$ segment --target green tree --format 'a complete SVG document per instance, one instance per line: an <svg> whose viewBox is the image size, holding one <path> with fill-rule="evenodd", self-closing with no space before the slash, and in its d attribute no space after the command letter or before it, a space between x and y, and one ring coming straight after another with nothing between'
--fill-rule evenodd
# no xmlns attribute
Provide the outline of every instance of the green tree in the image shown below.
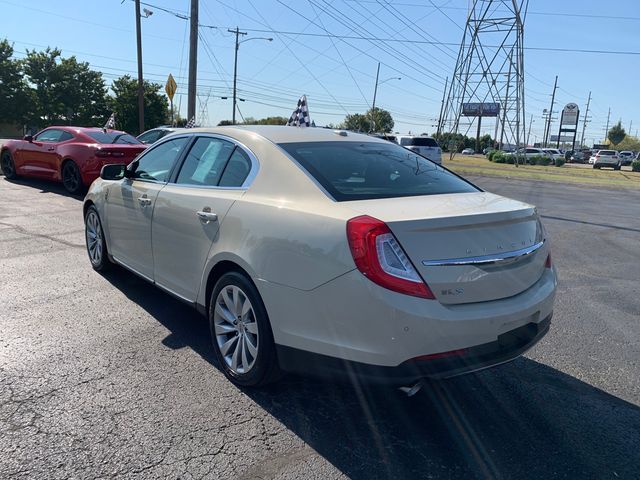
<svg viewBox="0 0 640 480"><path fill-rule="evenodd" d="M247 117L243 124L250 125L282 125L280 126L286 125L289 119L284 117L278 116L273 116L260 119L256 119L252 117Z"/></svg>
<svg viewBox="0 0 640 480"><path fill-rule="evenodd" d="M364 114L350 114L346 116L344 121L340 127L348 130L357 131L368 133L374 130L377 132L388 133L392 132L394 125L394 121L390 113L386 110L376 107L375 110L371 109ZM375 119L375 123L371 121Z"/></svg>
<svg viewBox="0 0 640 480"><path fill-rule="evenodd" d="M640 140L638 137L634 137L627 134L624 139L616 145L617 150L622 151L640 151Z"/></svg>
<svg viewBox="0 0 640 480"><path fill-rule="evenodd" d="M27 51L27 55L23 62L25 74L29 83L33 86L36 101L31 121L39 126L44 126L57 123L75 124L85 126L95 126L107 115L106 100L107 89L101 73L90 69L88 62L78 62L75 57L63 58L59 49L48 48L43 51Z"/></svg>
<svg viewBox="0 0 640 480"><path fill-rule="evenodd" d="M108 110L114 112L116 116L116 128L135 135L139 134L138 121L138 80L132 79L128 74L113 81L111 88L113 92L113 96L108 97L107 102ZM147 130L170 122L170 114L166 96L160 93L163 87L159 84L144 81L144 125Z"/></svg>
<svg viewBox="0 0 640 480"><path fill-rule="evenodd" d="M615 146L619 144L619 143L625 139L626 133L620 121L610 129L608 133L607 137L611 143Z"/></svg>
<svg viewBox="0 0 640 480"><path fill-rule="evenodd" d="M34 98L32 89L29 87L23 76L23 66L21 61L12 58L14 50L11 44L5 39L0 42L0 121L8 123L21 125L27 121L30 113L34 107Z"/></svg>

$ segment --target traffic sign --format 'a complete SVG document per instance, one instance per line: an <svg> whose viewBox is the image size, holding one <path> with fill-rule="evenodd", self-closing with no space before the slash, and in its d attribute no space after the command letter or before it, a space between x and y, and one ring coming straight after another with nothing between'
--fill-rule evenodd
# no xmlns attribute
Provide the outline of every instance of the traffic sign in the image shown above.
<svg viewBox="0 0 640 480"><path fill-rule="evenodd" d="M172 101L174 96L177 89L177 85L172 75L170 73L169 75L165 86L165 90L170 100Z"/></svg>

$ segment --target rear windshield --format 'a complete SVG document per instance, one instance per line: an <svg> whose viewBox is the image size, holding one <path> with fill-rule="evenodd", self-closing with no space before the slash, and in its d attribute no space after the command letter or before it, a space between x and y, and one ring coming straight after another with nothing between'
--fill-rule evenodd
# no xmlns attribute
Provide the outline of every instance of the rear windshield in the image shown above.
<svg viewBox="0 0 640 480"><path fill-rule="evenodd" d="M391 143L355 142L307 142L280 144L311 176L315 178L336 201L358 200L470 192L478 192L477 188L444 168L417 154Z"/></svg>
<svg viewBox="0 0 640 480"><path fill-rule="evenodd" d="M95 131L91 132L86 132L87 135L93 139L98 143L105 144L141 144L141 142L134 137L126 133L120 132L108 132Z"/></svg>
<svg viewBox="0 0 640 480"><path fill-rule="evenodd" d="M611 156L616 155L616 153L615 151L607 150L603 150L598 153L601 155Z"/></svg>
<svg viewBox="0 0 640 480"><path fill-rule="evenodd" d="M437 143L434 139L425 137L411 137L407 138L400 138L400 145L405 146L415 146L434 147L438 147Z"/></svg>

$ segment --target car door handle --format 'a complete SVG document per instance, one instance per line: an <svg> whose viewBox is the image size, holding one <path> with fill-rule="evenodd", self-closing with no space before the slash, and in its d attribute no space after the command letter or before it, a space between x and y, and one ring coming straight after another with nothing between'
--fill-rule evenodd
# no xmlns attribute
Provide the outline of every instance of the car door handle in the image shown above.
<svg viewBox="0 0 640 480"><path fill-rule="evenodd" d="M206 223L213 221L217 221L218 217L217 214L209 211L201 210L202 211L197 211L196 214L200 220Z"/></svg>
<svg viewBox="0 0 640 480"><path fill-rule="evenodd" d="M51 147L47 148L47 151L54 151L55 149L55 147Z"/></svg>
<svg viewBox="0 0 640 480"><path fill-rule="evenodd" d="M142 197L138 197L138 201L142 207L152 204L151 203L151 199L150 199L145 196L140 196Z"/></svg>

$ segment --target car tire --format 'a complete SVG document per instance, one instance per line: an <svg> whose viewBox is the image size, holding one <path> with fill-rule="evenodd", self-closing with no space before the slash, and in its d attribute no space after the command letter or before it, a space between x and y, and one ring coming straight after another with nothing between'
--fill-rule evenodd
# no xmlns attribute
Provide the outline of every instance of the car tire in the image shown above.
<svg viewBox="0 0 640 480"><path fill-rule="evenodd" d="M618 166L614 166L614 170L621 170L621 165L616 165Z"/></svg>
<svg viewBox="0 0 640 480"><path fill-rule="evenodd" d="M7 150L2 153L0 160L0 165L5 178L10 179L8 180L16 179L18 176L16 172L15 164L12 157L11 153Z"/></svg>
<svg viewBox="0 0 640 480"><path fill-rule="evenodd" d="M242 273L233 271L223 274L213 288L209 304L209 323L212 342L216 358L225 376L236 385L244 387L260 387L276 381L281 377L271 328L267 313L258 291L251 281Z"/></svg>
<svg viewBox="0 0 640 480"><path fill-rule="evenodd" d="M104 233L98 212L95 206L91 205L87 210L85 217L85 240L88 256L93 269L99 272L105 272L113 265L109 259Z"/></svg>
<svg viewBox="0 0 640 480"><path fill-rule="evenodd" d="M84 188L80 171L76 163L71 160L67 160L62 164L61 171L61 175L63 186L70 194L75 195L81 193Z"/></svg>

